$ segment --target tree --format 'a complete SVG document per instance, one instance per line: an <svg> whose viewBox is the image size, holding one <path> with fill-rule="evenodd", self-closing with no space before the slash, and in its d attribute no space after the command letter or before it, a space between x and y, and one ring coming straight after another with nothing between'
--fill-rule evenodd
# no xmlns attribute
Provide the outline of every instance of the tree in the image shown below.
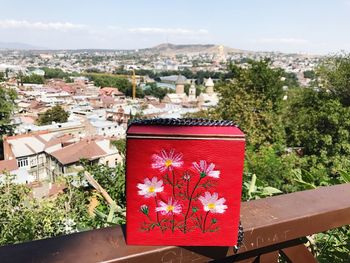
<svg viewBox="0 0 350 263"><path fill-rule="evenodd" d="M316 73L318 81L319 87L331 93L335 98L339 99L342 104L346 106L350 106L350 54L342 54L331 56L325 59L319 67L317 68Z"/></svg>
<svg viewBox="0 0 350 263"><path fill-rule="evenodd" d="M17 94L15 90L13 89L9 89L2 86L0 86L0 140L2 136L3 135L11 133L13 127L14 126L10 124L11 117L15 108L15 99L17 98Z"/></svg>
<svg viewBox="0 0 350 263"><path fill-rule="evenodd" d="M21 83L39 84L44 84L44 77L40 76L41 75L31 74L33 75L25 76L23 77L21 81Z"/></svg>
<svg viewBox="0 0 350 263"><path fill-rule="evenodd" d="M5 77L8 78L9 76L10 69L8 68L6 68L5 71Z"/></svg>
<svg viewBox="0 0 350 263"><path fill-rule="evenodd" d="M15 99L17 98L17 94L15 90L6 88L0 85L0 160L2 159L3 155L3 151L2 146L3 148L2 137L5 135L11 135L13 131L14 126L15 125L11 124L11 119L13 112L15 108Z"/></svg>
<svg viewBox="0 0 350 263"><path fill-rule="evenodd" d="M144 90L144 94L147 95L153 96L160 99L160 100L164 98L167 95L165 94L172 93L173 91L173 90L166 88L159 87L155 84L157 83L150 83L147 88Z"/></svg>
<svg viewBox="0 0 350 263"><path fill-rule="evenodd" d="M94 188L86 184L86 179L83 171L74 176L67 176L58 178L57 181L65 186L65 191L53 198L37 199L33 196L31 188L26 185L14 184L12 175L6 173L0 183L0 245L10 244L57 236L91 229L109 226L112 223L125 223L125 166L121 163L115 168L111 168L104 165L89 164L86 162L82 161L85 170L89 172L102 188L103 187L116 204L116 206L110 206L103 196L96 192ZM112 214L113 221L110 220Z"/></svg>
<svg viewBox="0 0 350 263"><path fill-rule="evenodd" d="M303 72L304 79L305 78L307 78L312 80L315 79L316 76L315 71L311 70L307 70Z"/></svg>
<svg viewBox="0 0 350 263"><path fill-rule="evenodd" d="M231 67L234 77L231 81L223 83L216 88L221 98L213 116L213 117L232 120L236 121L246 134L248 143L257 149L261 144L281 142L282 144L284 140L284 132L281 114L281 109L283 94L283 87L284 83L282 79L284 71L280 69L274 69L270 67L271 62L268 60L254 61L250 60L247 68L243 68L233 65Z"/></svg>
<svg viewBox="0 0 350 263"><path fill-rule="evenodd" d="M87 74L88 77L93 81L94 81L95 85L101 87L114 87L119 88L117 89L125 94L126 90L132 86L128 79L122 77L110 75L108 74L100 74L96 73L94 74Z"/></svg>
<svg viewBox="0 0 350 263"><path fill-rule="evenodd" d="M299 87L300 85L300 84L297 77L296 73L290 72L285 72L283 73L284 79L284 85L288 87L288 88L295 87Z"/></svg>
<svg viewBox="0 0 350 263"><path fill-rule="evenodd" d="M284 113L285 127L286 133L287 145L294 147L301 147L304 155L300 160L299 167L296 171L297 177L297 181L302 183L307 188L338 183L342 175L350 172L350 162L348 161L350 156L350 114L349 95L347 91L350 87L347 83L350 79L350 59L349 55L328 57L316 70L317 78L312 84L313 88L293 89L288 92L288 99Z"/></svg>
<svg viewBox="0 0 350 263"><path fill-rule="evenodd" d="M42 70L44 70L45 74L45 78L48 79L57 78L61 79L65 79L69 77L69 75L68 73L63 71L63 70L59 68L55 68L43 67Z"/></svg>
<svg viewBox="0 0 350 263"><path fill-rule="evenodd" d="M307 89L299 89L291 100L285 114L287 139L287 143L293 146L302 147L305 157L308 158L306 166L308 170L313 169L314 179L319 183L321 178L326 181L332 176L337 177L343 171L350 171L350 163L347 161L350 156L350 107L343 106L339 99L334 98L332 94L326 92L321 90ZM323 169L322 176L319 172ZM317 171L313 168L317 166Z"/></svg>
<svg viewBox="0 0 350 263"><path fill-rule="evenodd" d="M53 122L59 122L57 123L67 122L69 115L69 113L64 110L61 106L57 105L46 111L46 112L39 116L38 123L40 125L45 125L50 124Z"/></svg>
<svg viewBox="0 0 350 263"><path fill-rule="evenodd" d="M31 188L25 185L20 185L12 183L12 175L6 174L0 184L0 204L2 208L0 211L1 224L0 225L0 245L16 243L51 237L59 235L72 233L90 226L91 220L87 212L86 197L85 192L81 189L76 188L71 185L67 185L67 193L60 195L55 199L36 200L31 193Z"/></svg>
<svg viewBox="0 0 350 263"><path fill-rule="evenodd" d="M0 72L0 82L3 81L4 81L5 77L5 73L4 72Z"/></svg>
<svg viewBox="0 0 350 263"><path fill-rule="evenodd" d="M144 98L145 95L143 91L140 87L136 87L136 97L139 98ZM126 95L124 96L131 97L133 96L132 90L132 87L130 86L125 89L123 93Z"/></svg>
<svg viewBox="0 0 350 263"><path fill-rule="evenodd" d="M126 139L118 139L120 140L115 140L111 142L113 146L114 145L117 148L118 152L124 156L125 156L126 150Z"/></svg>

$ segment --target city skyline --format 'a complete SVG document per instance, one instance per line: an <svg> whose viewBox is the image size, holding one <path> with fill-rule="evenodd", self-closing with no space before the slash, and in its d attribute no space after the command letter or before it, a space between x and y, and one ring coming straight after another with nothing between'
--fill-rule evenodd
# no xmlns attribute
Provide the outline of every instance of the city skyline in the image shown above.
<svg viewBox="0 0 350 263"><path fill-rule="evenodd" d="M220 44L234 48L256 51L273 51L321 54L327 54L342 51L350 51L350 37L347 33L347 26L350 22L350 1L346 0L328 1L286 1L282 3L274 1L220 1L215 3L207 1L194 1L188 2L181 0L168 3L157 1L138 1L128 2L103 0L97 3L92 1L68 1L52 2L48 3L41 0L31 2L15 0L16 1L2 3L2 12L0 16L0 42L18 42L50 49L135 49L151 47L163 43L186 44Z"/></svg>

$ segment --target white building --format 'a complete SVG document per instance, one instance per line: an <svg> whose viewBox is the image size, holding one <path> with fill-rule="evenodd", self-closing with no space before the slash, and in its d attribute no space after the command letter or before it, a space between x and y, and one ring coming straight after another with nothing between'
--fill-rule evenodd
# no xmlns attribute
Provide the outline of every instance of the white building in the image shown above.
<svg viewBox="0 0 350 263"><path fill-rule="evenodd" d="M115 122L102 120L90 120L90 124L95 128L95 131L96 135L111 137L121 137L125 136L125 128L121 125Z"/></svg>
<svg viewBox="0 0 350 263"><path fill-rule="evenodd" d="M210 78L209 77L205 83L206 90L203 94L203 91L198 97L198 106L201 108L205 108L215 106L217 105L219 101L218 94L214 92L214 83L212 79Z"/></svg>
<svg viewBox="0 0 350 263"><path fill-rule="evenodd" d="M187 83L186 79L184 76L180 75L178 75L175 85L176 93L170 93L165 96L163 100L164 103L168 103L179 104L187 103L189 98L188 97L184 90L184 88Z"/></svg>
<svg viewBox="0 0 350 263"><path fill-rule="evenodd" d="M56 180L57 176L70 174L69 175L75 174L82 169L80 161L84 159L92 163L104 164L111 167L115 167L117 162L121 162L122 158L118 151L111 143L110 139L93 136L83 139L77 138L71 135L58 133L39 132L35 133L8 137L4 137L4 149L5 161L0 161L0 175L5 170L15 175L15 182L22 183L29 183L35 181L41 181L48 180L52 182Z"/></svg>

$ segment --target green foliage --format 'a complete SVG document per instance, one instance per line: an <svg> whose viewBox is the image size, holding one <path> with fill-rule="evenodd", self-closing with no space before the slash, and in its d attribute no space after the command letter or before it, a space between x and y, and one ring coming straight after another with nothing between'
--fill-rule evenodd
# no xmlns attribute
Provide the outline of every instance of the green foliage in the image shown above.
<svg viewBox="0 0 350 263"><path fill-rule="evenodd" d="M316 71L320 86L326 91L329 91L331 95L335 98L339 100L344 106L350 106L350 54L347 54L342 54L336 55L326 58Z"/></svg>
<svg viewBox="0 0 350 263"><path fill-rule="evenodd" d="M94 80L95 85L101 87L114 87L118 88L118 90L125 93L125 91L129 88L131 88L131 84L127 79L122 77L105 74L87 74L87 78L88 76L93 82Z"/></svg>
<svg viewBox="0 0 350 263"><path fill-rule="evenodd" d="M13 176L6 174L5 179L0 182L0 245L16 243L44 238L107 226L111 224L121 223L125 223L125 172L124 165L119 165L115 168L110 168L103 165L88 165L86 162L86 169L90 171L99 183L110 195L116 201L113 205L108 205L105 199L90 188L86 187L86 182L81 172L76 176L59 178L60 182L68 186L63 194L59 194L56 198L44 199L35 199L31 194L31 190L27 185L12 184ZM92 216L88 212L91 198L97 195L100 204L95 209L96 216Z"/></svg>
<svg viewBox="0 0 350 263"><path fill-rule="evenodd" d="M67 122L69 115L69 113L64 110L61 106L57 105L46 111L46 112L39 116L38 123L40 125L45 125L50 124L53 122L61 123L66 122Z"/></svg>
<svg viewBox="0 0 350 263"><path fill-rule="evenodd" d="M126 139L118 139L120 140L116 140L111 142L113 146L114 145L117 148L118 152L122 154L124 156L125 156L126 150Z"/></svg>
<svg viewBox="0 0 350 263"><path fill-rule="evenodd" d="M317 260L321 263L338 262L350 262L350 225L336 229L330 230L324 233L317 234L315 237L316 247Z"/></svg>
<svg viewBox="0 0 350 263"><path fill-rule="evenodd" d="M235 83L235 87L241 87L245 89L249 94L256 95L261 95L264 101L271 101L274 108L278 107L283 96L283 88L284 82L282 78L287 74L280 68L271 68L271 61L268 59L258 60L260 61L249 60L247 68L243 68L235 65L231 65L231 70L234 74L233 82Z"/></svg>
<svg viewBox="0 0 350 263"><path fill-rule="evenodd" d="M284 81L284 85L288 87L289 88L294 87L298 87L300 86L296 73L290 72L285 72L284 71L283 76L285 80Z"/></svg>
<svg viewBox="0 0 350 263"><path fill-rule="evenodd" d="M307 78L312 80L316 78L316 76L315 71L311 70L306 70L308 71L304 71L303 74L304 78Z"/></svg>
<svg viewBox="0 0 350 263"><path fill-rule="evenodd" d="M157 83L152 83L147 85L149 86L144 90L144 94L147 95L153 96L160 99L160 100L164 98L166 94L175 92L172 89L159 87L155 84Z"/></svg>
<svg viewBox="0 0 350 263"><path fill-rule="evenodd" d="M233 77L233 75L232 71L225 72L215 71L217 72L205 71L201 70L194 72L186 68L187 69L176 71L178 70L170 71L158 71L141 69L135 70L136 75L144 76L148 76L153 79L160 80L160 77L174 75L178 75L180 74L184 76L188 79L196 79L196 83L199 84L203 84L204 80L210 77L214 79L218 79L223 80L229 79ZM119 74L126 75L130 74L130 71L122 69L118 69L114 71L114 74Z"/></svg>
<svg viewBox="0 0 350 263"><path fill-rule="evenodd" d="M125 94L125 96L132 97L132 85L128 79L124 77L117 76L109 74L91 73L90 74L86 74L86 76L90 78L94 82L96 86L103 87L114 87ZM140 98L144 98L144 93L142 89L138 86L136 89L136 97Z"/></svg>
<svg viewBox="0 0 350 263"><path fill-rule="evenodd" d="M284 132L281 115L280 114L283 95L283 88L284 82L281 80L283 76L283 71L279 69L272 69L268 60L250 61L247 68L242 68L232 65L230 70L234 73L235 77L231 82L220 84L217 89L221 96L218 106L216 109L216 114L219 118L237 121L239 125L247 135L248 144L256 148L263 144L270 143L283 142L284 138Z"/></svg>
<svg viewBox="0 0 350 263"><path fill-rule="evenodd" d="M13 112L15 108L15 99L17 98L17 94L15 90L13 89L6 88L0 85L0 141L2 137L2 136L6 134L11 134L11 133L13 129L13 125L11 125L10 120Z"/></svg>
<svg viewBox="0 0 350 263"><path fill-rule="evenodd" d="M117 167L113 168L103 165L89 164L85 161L84 166L85 170L89 172L93 177L101 186L104 190L105 189L114 202L113 204L108 204L102 195L98 194L94 194L98 197L99 204L94 211L98 217L95 217L94 223L95 227L100 227L107 226L111 224L120 224L125 223L125 206L126 202L125 183L125 168L124 164L118 164ZM82 171L80 175L83 173Z"/></svg>
<svg viewBox="0 0 350 263"><path fill-rule="evenodd" d="M125 193L125 168L123 164L118 164L116 168L109 167L105 165L85 164L85 169L92 174L95 180L106 190L113 200L115 200L118 205L125 207L126 198Z"/></svg>
<svg viewBox="0 0 350 263"><path fill-rule="evenodd" d="M0 72L0 82L5 80L5 73L4 72Z"/></svg>
<svg viewBox="0 0 350 263"><path fill-rule="evenodd" d="M259 178L261 186L267 187L271 186L281 190L285 193L292 192L296 191L301 189L301 188L293 184L293 178L295 169L297 169L298 165L298 157L293 153L287 154L281 149L275 146L270 145L266 146L262 146L257 150L253 150L252 146L246 149L245 170L247 174L254 174Z"/></svg>
<svg viewBox="0 0 350 263"><path fill-rule="evenodd" d="M304 169L314 175L312 180L318 184L320 183L320 179L327 181L327 177L337 177L341 171L350 170L350 164L348 160L350 156L350 108L342 105L339 99L334 98L332 94L320 90L306 89L295 90L290 99L290 102L286 110L285 118L286 120L285 124L288 144L302 147L305 155L304 160Z"/></svg>
<svg viewBox="0 0 350 263"><path fill-rule="evenodd" d="M248 68L241 68L231 65L233 77L232 81L221 83L216 90L222 95L218 107L196 113L194 117L205 117L221 119L230 119L236 121L247 135L247 142L243 190L243 200L257 199L281 192L285 193L350 182L350 176L350 81L350 55L328 57L316 71L315 77L311 71L305 75L314 79L312 88L300 88L294 76L277 69L271 69L268 61L248 61ZM323 262L349 262L349 226L316 235L316 244L311 247L317 251L319 260ZM283 91L283 85L290 87L287 91ZM289 96L286 101L282 100L283 95Z"/></svg>
<svg viewBox="0 0 350 263"><path fill-rule="evenodd" d="M24 76L21 81L21 82L25 83L36 84L44 84L45 79L42 76L34 74L30 74L32 75Z"/></svg>
<svg viewBox="0 0 350 263"><path fill-rule="evenodd" d="M88 217L84 203L84 199L83 192L72 189L72 186L68 186L69 192L55 199L39 200L32 197L30 188L24 185L13 184L11 176L7 174L4 181L0 182L0 203L1 207L0 214L0 243L1 245L51 237L63 234L73 233L79 230L79 225L83 225L84 219Z"/></svg>
<svg viewBox="0 0 350 263"><path fill-rule="evenodd" d="M69 73L65 72L61 69L60 68L56 68L42 67L44 68L40 68L45 71L45 78L48 79L58 78L59 79L65 79L69 77Z"/></svg>
<svg viewBox="0 0 350 263"><path fill-rule="evenodd" d="M140 87L136 87L136 97L139 98L144 98L145 95L143 91ZM125 96L130 97L132 97L133 93L132 95L132 87L130 86L128 87L127 87L125 91L123 91L125 95Z"/></svg>
<svg viewBox="0 0 350 263"><path fill-rule="evenodd" d="M274 195L283 193L283 192L276 188L269 186L264 186L264 183L260 180L256 178L258 177L254 174L246 173L244 175L243 189L242 194L242 199L246 201L256 199L258 199Z"/></svg>

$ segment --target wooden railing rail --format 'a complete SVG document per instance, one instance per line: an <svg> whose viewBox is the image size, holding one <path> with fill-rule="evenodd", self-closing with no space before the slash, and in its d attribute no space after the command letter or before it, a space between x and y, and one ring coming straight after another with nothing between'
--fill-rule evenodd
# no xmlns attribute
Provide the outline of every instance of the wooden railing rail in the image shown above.
<svg viewBox="0 0 350 263"><path fill-rule="evenodd" d="M306 236L350 224L350 184L343 184L334 186L299 192L246 202L242 202L241 213L241 219L245 235L243 245L236 254L232 247L194 247L126 246L123 229L119 226L100 229L47 239L0 247L0 262L109 262L255 262L277 262L278 256L281 255L290 262L317 262L304 244Z"/></svg>

